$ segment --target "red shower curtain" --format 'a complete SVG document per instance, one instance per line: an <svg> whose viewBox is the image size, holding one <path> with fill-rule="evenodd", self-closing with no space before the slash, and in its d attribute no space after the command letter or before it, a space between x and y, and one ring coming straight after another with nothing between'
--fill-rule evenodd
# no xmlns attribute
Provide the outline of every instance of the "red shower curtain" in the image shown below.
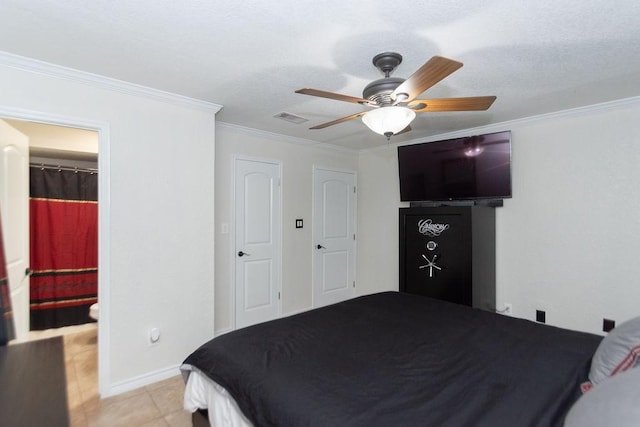
<svg viewBox="0 0 640 427"><path fill-rule="evenodd" d="M88 314L90 305L97 302L97 173L30 167L30 266L33 272L30 281L30 308L31 330L38 330L92 322Z"/></svg>

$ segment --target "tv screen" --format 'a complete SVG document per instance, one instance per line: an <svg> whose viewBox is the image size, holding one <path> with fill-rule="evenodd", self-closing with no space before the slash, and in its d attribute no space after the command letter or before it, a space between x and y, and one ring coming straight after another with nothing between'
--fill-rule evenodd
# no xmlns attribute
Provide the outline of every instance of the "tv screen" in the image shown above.
<svg viewBox="0 0 640 427"><path fill-rule="evenodd" d="M398 147L398 159L401 201L444 201L486 199L502 199L511 197L511 131L505 131L494 133Z"/></svg>

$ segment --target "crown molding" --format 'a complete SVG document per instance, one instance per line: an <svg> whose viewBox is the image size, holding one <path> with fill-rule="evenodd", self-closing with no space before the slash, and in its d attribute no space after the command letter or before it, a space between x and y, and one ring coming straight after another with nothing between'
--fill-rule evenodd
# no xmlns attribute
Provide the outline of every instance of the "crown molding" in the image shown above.
<svg viewBox="0 0 640 427"><path fill-rule="evenodd" d="M0 65L39 74L83 84L131 95L140 96L184 107L207 111L215 114L223 108L221 105L184 96L124 81L41 61L5 52L0 51Z"/></svg>

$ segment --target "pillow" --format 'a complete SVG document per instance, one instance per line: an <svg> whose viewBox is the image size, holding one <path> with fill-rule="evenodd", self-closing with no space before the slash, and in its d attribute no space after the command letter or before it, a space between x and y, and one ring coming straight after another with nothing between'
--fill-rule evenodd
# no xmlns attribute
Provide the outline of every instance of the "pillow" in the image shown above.
<svg viewBox="0 0 640 427"><path fill-rule="evenodd" d="M584 395L579 398L569 411L565 419L564 427L604 426L619 427L637 427L640 423L640 385L640 369L631 369L603 382Z"/></svg>
<svg viewBox="0 0 640 427"><path fill-rule="evenodd" d="M589 375L589 379L593 385L597 385L607 378L616 374L630 369L638 365L640 353L640 317L637 317L623 323L609 332L609 334L602 340L593 356Z"/></svg>

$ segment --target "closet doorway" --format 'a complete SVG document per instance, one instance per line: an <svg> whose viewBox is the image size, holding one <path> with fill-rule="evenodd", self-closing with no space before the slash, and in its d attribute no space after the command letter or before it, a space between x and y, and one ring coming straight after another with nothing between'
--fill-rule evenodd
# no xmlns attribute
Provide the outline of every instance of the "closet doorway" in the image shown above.
<svg viewBox="0 0 640 427"><path fill-rule="evenodd" d="M15 281L19 282L22 298L15 298L14 304L18 341L61 335L79 330L79 325L85 325L97 332L95 321L89 315L89 307L97 301L97 287L98 247L97 242L98 132L87 130L4 118L3 122L28 139L28 171L23 171L24 177L29 185L9 185L11 194L7 201L26 206L23 211L30 217L19 227L22 231L16 240L23 240L17 244L26 250L27 262ZM24 161L14 163L24 169Z"/></svg>

